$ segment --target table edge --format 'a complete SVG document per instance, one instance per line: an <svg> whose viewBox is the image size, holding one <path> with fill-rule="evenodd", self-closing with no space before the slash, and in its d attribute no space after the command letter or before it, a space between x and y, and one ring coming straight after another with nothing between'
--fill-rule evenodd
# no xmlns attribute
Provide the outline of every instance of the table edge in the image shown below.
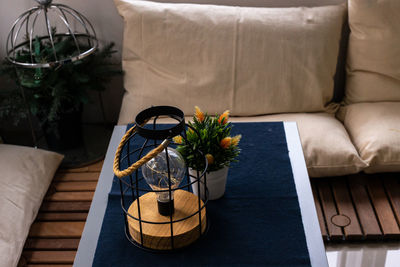
<svg viewBox="0 0 400 267"><path fill-rule="evenodd" d="M312 192L304 157L296 122L284 122L284 126L290 159L301 211L306 240L312 266L324 266L328 267L328 264L325 249L320 230ZM91 266L93 262L95 252L103 220L99 220L104 217L107 205L108 197L107 197L112 185L112 180L114 176L112 168L114 158L114 154L119 143L126 130L126 125L121 126L115 126L107 151L103 166L86 222L78 248L73 266L77 267L84 266Z"/></svg>
<svg viewBox="0 0 400 267"><path fill-rule="evenodd" d="M107 206L108 198L108 193L110 192L112 185L112 180L114 176L113 169L113 164L115 152L122 138L126 131L126 126L115 126L108 147L106 155L91 205L75 258L73 266L82 266L86 267L92 265L99 235Z"/></svg>
<svg viewBox="0 0 400 267"><path fill-rule="evenodd" d="M284 122L284 126L292 169L294 179L299 202L306 239L308 249L312 266L321 267L328 267L328 263L324 245L315 207L313 195L305 161L299 134L296 122Z"/></svg>

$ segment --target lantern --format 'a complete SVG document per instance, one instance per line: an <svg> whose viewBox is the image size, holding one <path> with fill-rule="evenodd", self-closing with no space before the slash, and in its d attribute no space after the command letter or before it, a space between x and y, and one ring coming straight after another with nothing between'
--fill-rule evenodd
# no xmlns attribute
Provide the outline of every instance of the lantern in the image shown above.
<svg viewBox="0 0 400 267"><path fill-rule="evenodd" d="M16 67L30 68L38 70L42 68L51 68L55 69L63 65L80 60L92 54L97 50L98 42L95 31L91 23L85 16L69 6L62 4L55 4L50 0L34 0L39 4L23 13L15 20L7 37L6 46L6 59ZM32 113L26 102L25 92L22 86L19 86L27 110L29 126L31 133L34 146L37 146L37 140L35 131L33 125ZM68 56L60 55L59 51L63 49L60 45L61 41L68 41L74 43L72 51L69 51ZM40 55L39 43L44 42L49 57L37 56ZM103 106L102 111L104 115Z"/></svg>
<svg viewBox="0 0 400 267"><path fill-rule="evenodd" d="M65 5L52 3L52 0L34 0L40 4L28 10L19 16L12 26L7 38L6 48L7 58L13 65L29 68L52 68L82 59L90 55L96 51L98 43L95 31L89 20L83 15L74 9ZM49 42L50 57L43 61L37 62L35 55L35 41ZM58 42L69 38L74 45L74 50L70 52L69 56L62 58L57 51L62 48L56 46ZM26 61L26 55L30 59L30 63Z"/></svg>
<svg viewBox="0 0 400 267"><path fill-rule="evenodd" d="M178 145L172 141L173 137L180 135L190 145L186 138L186 129L191 126L185 124L184 113L177 108L168 106L155 106L140 112L136 117L134 126L129 129L122 139L117 150L114 162L114 173L119 179L121 198L121 206L124 213L125 232L129 241L141 248L153 251L168 250L175 250L192 244L206 233L208 226L206 207L208 199L208 193L206 182L207 159L200 151L192 147L192 156L205 161L205 168L194 175L190 174L183 158L174 148ZM158 118L167 117L173 119L175 123L166 125L157 123ZM204 199L192 193L192 183L197 186L198 192L203 191L207 193Z"/></svg>

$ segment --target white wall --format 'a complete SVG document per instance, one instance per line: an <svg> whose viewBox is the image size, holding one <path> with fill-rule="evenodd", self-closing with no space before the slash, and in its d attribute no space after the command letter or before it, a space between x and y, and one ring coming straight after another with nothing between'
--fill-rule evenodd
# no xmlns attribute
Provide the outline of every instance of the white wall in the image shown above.
<svg viewBox="0 0 400 267"><path fill-rule="evenodd" d="M94 26L100 42L106 42L115 41L118 52L122 50L123 21L116 9L113 0L56 0L55 3L62 3L70 6L86 16L91 21ZM347 0L172 0L158 0L161 2L182 2L211 3L226 4L246 6L265 6L276 7L299 6L313 6L335 4L344 2ZM5 44L8 33L12 24L19 15L23 12L36 4L34 0L0 0L0 59L4 58L5 54ZM104 95L106 113L108 121L116 121L123 91L121 79L117 79L110 84L109 89ZM89 120L95 120L98 116L98 105L90 105L86 107L85 117ZM120 62L120 52L116 58ZM0 87L4 84L0 82Z"/></svg>

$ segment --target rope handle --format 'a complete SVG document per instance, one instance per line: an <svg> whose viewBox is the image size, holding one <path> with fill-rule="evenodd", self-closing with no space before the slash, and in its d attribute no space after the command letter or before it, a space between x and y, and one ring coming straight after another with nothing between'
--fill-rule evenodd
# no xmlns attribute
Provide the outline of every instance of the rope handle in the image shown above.
<svg viewBox="0 0 400 267"><path fill-rule="evenodd" d="M130 128L125 134L122 138L116 152L113 165L113 170L115 175L119 178L130 175L143 165L155 157L167 147L170 143L169 139L165 139L160 145L149 152L143 157L124 170L120 170L119 162L120 160L120 155L123 148L129 137L137 131L136 126L136 124Z"/></svg>

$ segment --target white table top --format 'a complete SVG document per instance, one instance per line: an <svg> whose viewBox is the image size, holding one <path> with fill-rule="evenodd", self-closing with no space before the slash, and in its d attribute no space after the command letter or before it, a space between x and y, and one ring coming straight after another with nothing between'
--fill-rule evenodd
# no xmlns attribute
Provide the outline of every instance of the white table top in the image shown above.
<svg viewBox="0 0 400 267"><path fill-rule="evenodd" d="M285 130L290 159L301 211L306 240L312 266L317 267L328 267L328 263L320 230L312 192L307 171L297 127L296 122L284 122L284 126ZM108 200L108 195L112 186L112 181L114 176L112 168L115 152L120 141L126 130L126 126L115 126L107 152L91 206L75 259L74 264L75 267L84 267L91 266L93 261L96 248Z"/></svg>

